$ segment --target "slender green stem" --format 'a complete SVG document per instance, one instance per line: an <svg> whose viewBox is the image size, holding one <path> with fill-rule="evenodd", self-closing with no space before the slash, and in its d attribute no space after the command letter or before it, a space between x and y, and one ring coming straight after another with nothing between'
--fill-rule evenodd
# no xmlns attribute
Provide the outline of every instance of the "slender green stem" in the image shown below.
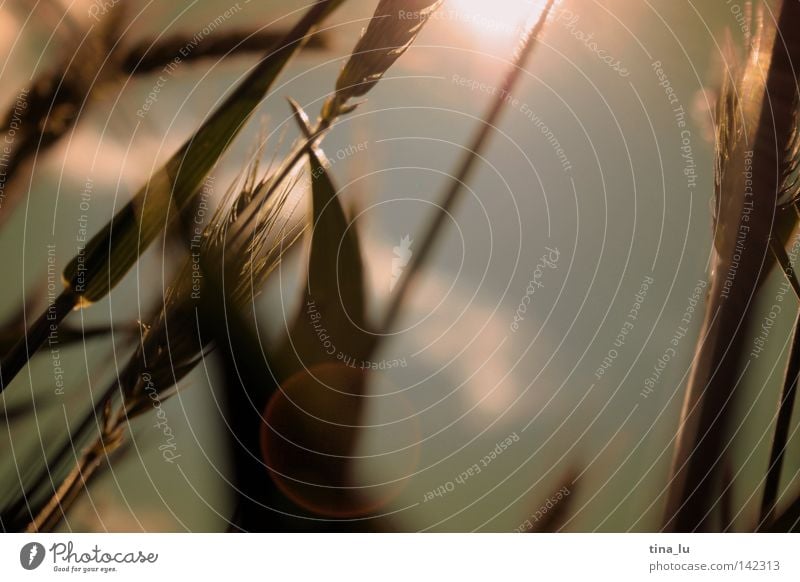
<svg viewBox="0 0 800 582"><path fill-rule="evenodd" d="M31 358L48 340L52 333L56 333L61 322L78 305L78 297L66 289L32 325L27 332L3 358L0 364L0 392L4 391Z"/></svg>

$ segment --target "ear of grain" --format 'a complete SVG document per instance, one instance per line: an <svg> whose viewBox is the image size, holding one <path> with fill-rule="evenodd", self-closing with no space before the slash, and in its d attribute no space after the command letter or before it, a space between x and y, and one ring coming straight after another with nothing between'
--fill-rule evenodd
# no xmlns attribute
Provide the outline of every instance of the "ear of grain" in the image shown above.
<svg viewBox="0 0 800 582"><path fill-rule="evenodd" d="M342 0L319 0L311 10L290 32L280 45L262 60L238 87L174 156L160 169L125 207L87 245L84 254L72 260L66 268L63 275L66 284L84 305L102 298L119 282L138 260L140 255L162 230L197 193L202 181L241 129L288 61L315 26L342 2Z"/></svg>
<svg viewBox="0 0 800 582"><path fill-rule="evenodd" d="M370 22L337 79L335 93L323 104L322 119L327 122L352 110L354 106L348 105L351 100L366 95L394 63L411 45L428 20L441 4L443 0L381 0L378 5Z"/></svg>
<svg viewBox="0 0 800 582"><path fill-rule="evenodd" d="M354 365L363 358L368 338L365 331L365 286L361 251L355 226L349 223L338 197L338 190L327 170L330 164L320 147L309 148L309 166L312 183L311 212L312 222L309 260L307 268L307 280L304 300L288 334L287 343L280 351L280 356L274 358L279 368L279 377L285 378L301 369L325 362L341 362L344 357ZM297 120L305 137L313 135L307 116L295 102L291 102ZM337 349L332 355L321 338L323 332Z"/></svg>
<svg viewBox="0 0 800 582"><path fill-rule="evenodd" d="M294 208L286 207L297 202L298 177L286 180L279 190L270 187L271 176L255 184L247 183L239 195L219 208L206 228L197 256L188 259L168 291L160 314L149 328L138 351L131 360L121 384L127 401L128 415L132 417L151 408L144 393L141 377L146 371L161 398L168 398L179 380L195 367L210 348L210 339L202 331L203 316L200 308L206 288L206 275L201 268L212 269L218 273L231 309L242 310L259 295L268 277L279 263L283 255L298 239L304 230Z"/></svg>
<svg viewBox="0 0 800 582"><path fill-rule="evenodd" d="M198 255L187 260L165 296L162 308L146 330L139 346L117 379L106 392L100 403L78 426L70 444L81 441L98 417L102 419L100 435L85 451L77 464L49 499L42 505L33 521L27 527L28 531L49 531L59 522L70 503L74 501L104 459L123 444L128 421L153 410L153 401L163 402L176 393L178 382L192 370L213 347L206 315L212 311L208 297L210 276L221 285L231 285L225 290L225 306L213 306L228 317L233 317L232 311L241 311L248 301L254 299L284 252L297 240L303 229L290 226L298 222L284 212L286 203L297 182L289 180L280 191L267 187L268 178L256 184L247 181L244 190L218 209L205 231ZM195 270L194 260L199 261L199 279ZM265 196L276 192L277 196L274 200ZM203 270L215 269L213 276ZM281 243L276 246L271 245L276 239Z"/></svg>
<svg viewBox="0 0 800 582"><path fill-rule="evenodd" d="M704 319L686 392L676 444L665 518L665 530L686 531L713 529L713 513L720 495L721 466L738 397L742 357L748 349L744 332L760 284L772 263L769 252L787 160L786 153L791 148L797 88L794 71L800 61L800 37L797 33L797 24L800 20L800 3L789 0L781 4L777 25L763 20L743 67L735 72L729 87L723 94L720 111L721 138L717 141L718 175L716 182L715 253Z"/></svg>
<svg viewBox="0 0 800 582"><path fill-rule="evenodd" d="M10 384L35 351L45 342L52 326L58 326L74 307L88 305L104 297L120 282L162 230L197 196L202 181L236 136L289 60L312 30L344 0L319 0L290 32L279 47L265 57L250 74L187 142L112 219L64 269L63 278L66 289L57 299L53 313L44 313L36 320L27 333L3 359L0 365L0 392Z"/></svg>

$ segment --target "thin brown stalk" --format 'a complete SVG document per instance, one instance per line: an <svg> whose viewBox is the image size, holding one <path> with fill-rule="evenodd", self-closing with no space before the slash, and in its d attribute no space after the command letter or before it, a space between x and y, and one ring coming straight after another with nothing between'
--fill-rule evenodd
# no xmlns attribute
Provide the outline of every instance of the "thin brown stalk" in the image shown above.
<svg viewBox="0 0 800 582"><path fill-rule="evenodd" d="M37 495L44 493L46 487L55 495L58 489L53 481L54 475L66 466L69 459L75 459L74 453L76 449L83 449L83 443L87 441L92 429L101 425L105 409L109 401L119 389L117 382L113 382L106 390L94 406L88 411L77 425L72 429L62 445L53 456L48 458L44 465L28 485L22 485L22 492L14 503L3 510L3 516L10 529L15 531L22 528L33 517L29 514L35 510L29 508L32 501Z"/></svg>
<svg viewBox="0 0 800 582"><path fill-rule="evenodd" d="M791 351L785 375L785 382L781 392L778 409L773 440L771 448L761 507L761 523L766 524L773 520L775 510L786 449L788 444L792 415L796 399L798 383L800 376L800 311L795 322Z"/></svg>
<svg viewBox="0 0 800 582"><path fill-rule="evenodd" d="M143 41L132 47L122 59L121 69L125 73L131 75L145 74L165 67L176 62L192 62L204 59L225 58L236 55L250 54L254 53L259 54L277 45L286 35L286 31L262 30L240 30L210 36L194 47L190 36L177 35L164 39ZM304 50L324 50L329 46L324 34L312 36L304 46ZM191 46L191 50L186 49Z"/></svg>
<svg viewBox="0 0 800 582"><path fill-rule="evenodd" d="M115 50L121 29L123 12L122 6L115 6L104 19L100 26L81 32L84 36L76 39L77 45L70 58L65 60L54 69L37 77L31 86L21 89L0 124L0 134L4 134L7 158L0 180L0 226L8 220L24 189L12 187L23 166L35 156L40 156L73 130L80 118L81 113L96 97L98 87L117 74L114 58ZM17 128L14 134L10 133L13 124Z"/></svg>
<svg viewBox="0 0 800 582"><path fill-rule="evenodd" d="M436 212L424 234L418 247L398 284L397 288L379 330L383 333L389 333L401 311L409 291L420 271L429 258L442 231L444 223L461 196L464 187L474 170L479 157L486 146L505 107L505 96L511 93L522 75L523 67L532 53L539 37L548 19L555 0L549 0L538 20L523 38L515 59L506 77L482 121L481 126L469 146L463 160L454 175L452 183L439 204Z"/></svg>
<svg viewBox="0 0 800 582"><path fill-rule="evenodd" d="M198 194L201 183L233 141L290 59L325 18L341 4L344 0L317 0L274 51L266 55L193 135L158 171L151 175L146 184L84 247L82 253L72 259L63 272L63 279L68 290L62 297L78 300L72 307L85 307L103 298L122 280L138 261L140 256L162 231ZM46 339L40 319L32 331L34 342L25 337L0 364L0 391L8 385ZM56 329L66 313L55 324Z"/></svg>
<svg viewBox="0 0 800 582"><path fill-rule="evenodd" d="M95 442L82 453L73 469L28 527L28 531L50 530L62 519L69 506L81 493L103 458L123 444L129 421L153 409L153 400L164 401L175 393L178 382L190 372L212 348L211 342L197 327L199 299L194 299L194 293L206 294L204 279L194 282L191 259L187 259L167 292L163 306L146 331L141 343L117 379L109 388L98 406L85 417L73 436L73 440L91 428L98 412L102 409L102 429ZM296 180L287 180L276 198L272 199L271 177L255 184L248 181L236 197L238 183L234 183L204 231L198 254L200 262L213 265L229 284L227 298L235 309L242 309L248 299L253 299L263 287L266 279L303 230L291 227L291 214L284 212L286 203L297 184ZM49 464L44 473L40 474L31 491L40 489L51 473ZM68 442L52 463L60 463L71 450ZM246 228L251 217L255 217L252 233ZM118 391L121 402L116 407L112 403ZM245 237L238 236L242 230L248 230ZM272 243L271 236L279 241L278 245Z"/></svg>
<svg viewBox="0 0 800 582"><path fill-rule="evenodd" d="M61 520L89 482L103 460L121 446L124 432L124 418L118 417L113 420L108 419L102 433L92 445L87 449L73 469L68 475L41 511L27 527L25 532L32 533L46 531L51 531Z"/></svg>
<svg viewBox="0 0 800 582"><path fill-rule="evenodd" d="M759 529L765 531L782 533L795 532L800 532L800 495L798 495L783 511L767 524L763 524Z"/></svg>

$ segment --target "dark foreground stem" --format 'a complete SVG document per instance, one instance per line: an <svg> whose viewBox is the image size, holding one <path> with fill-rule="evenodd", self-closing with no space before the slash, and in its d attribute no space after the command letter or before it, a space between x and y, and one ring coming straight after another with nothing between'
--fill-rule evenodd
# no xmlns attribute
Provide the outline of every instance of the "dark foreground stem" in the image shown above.
<svg viewBox="0 0 800 582"><path fill-rule="evenodd" d="M774 515L784 458L791 426L791 419L797 392L798 380L800 373L800 313L798 313L794 329L794 334L789 362L787 367L784 386L780 398L774 437L771 450L761 509L761 526L770 522Z"/></svg>
<svg viewBox="0 0 800 582"><path fill-rule="evenodd" d="M749 347L745 329L753 315L760 287L770 267L770 244L775 252L775 226L781 177L777 153L792 142L795 123L796 83L794 71L800 59L800 35L796 34L800 20L800 3L794 0L782 2L777 23L765 20L758 51L754 49L744 68L737 72L740 77L734 90L739 99L737 107L720 106L725 116L719 122L734 130L731 139L718 140L717 159L723 163L719 170L716 188L717 211L713 262L706 300L706 307L685 392L668 487L663 529L672 532L710 531L716 528L722 484L723 460L731 445L731 431L741 417L742 401L747 398L740 384ZM751 206L748 168L752 169L752 181L758 192Z"/></svg>
<svg viewBox="0 0 800 582"><path fill-rule="evenodd" d="M262 30L258 31L242 30L211 37L188 52L187 47L192 46L191 37L179 35L158 41L148 40L138 44L123 58L122 69L127 74L143 74L186 61L215 58L219 59L237 54L258 53L274 48L286 37L286 31ZM323 49L327 47L326 39L319 35L312 35L304 46L305 49Z"/></svg>
<svg viewBox="0 0 800 582"><path fill-rule="evenodd" d="M9 353L4 356L0 365L0 392L4 391L30 359L32 355L40 349L48 340L52 333L57 332L59 326L64 319L77 305L77 297L66 289L32 325L27 332L16 344Z"/></svg>
<svg viewBox="0 0 800 582"><path fill-rule="evenodd" d="M775 533L787 533L800 531L800 496L798 496L784 511L768 524L763 524L759 529Z"/></svg>

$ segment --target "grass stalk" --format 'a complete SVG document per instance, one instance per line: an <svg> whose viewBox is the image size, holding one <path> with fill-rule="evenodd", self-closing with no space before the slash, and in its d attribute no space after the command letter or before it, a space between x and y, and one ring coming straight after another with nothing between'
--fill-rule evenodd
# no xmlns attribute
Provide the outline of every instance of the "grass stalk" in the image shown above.
<svg viewBox="0 0 800 582"><path fill-rule="evenodd" d="M767 524L762 524L762 529L766 531L777 533L800 532L800 495L790 503L786 509Z"/></svg>
<svg viewBox="0 0 800 582"><path fill-rule="evenodd" d="M469 146L467 152L455 173L452 183L439 205L418 246L400 280L379 329L382 334L389 334L403 307L410 289L430 256L441 234L445 220L461 196L464 186L470 177L482 152L485 148L506 105L504 96L509 95L520 79L524 66L534 49L554 4L554 0L548 0L539 18L523 38L513 63L482 121L481 125Z"/></svg>
<svg viewBox="0 0 800 582"><path fill-rule="evenodd" d="M92 446L87 449L54 494L35 518L26 528L26 533L34 533L44 531L52 531L64 517L71 506L77 499L92 477L100 466L101 462L122 445L125 425L124 418L118 417L114 420L106 423L100 436Z"/></svg>
<svg viewBox="0 0 800 582"><path fill-rule="evenodd" d="M796 32L800 17L800 2L782 2L777 23L763 21L753 39L744 65L733 69L734 82L727 84L720 97L718 119L715 231L715 253L704 318L687 387L677 434L663 528L668 531L702 531L713 529L712 511L720 494L722 462L739 397L736 388L740 379L742 357L747 349L743 332L768 269L782 186L794 160L786 155L794 138L797 86L793 66L800 61L800 36Z"/></svg>
<svg viewBox="0 0 800 582"><path fill-rule="evenodd" d="M122 59L121 71L130 75L140 75L161 69L178 59L182 62L193 62L204 59L223 58L244 54L261 53L278 45L286 36L286 31L267 30L243 30L211 36L185 55L180 51L190 45L191 37L178 35L164 39L143 41L132 47ZM323 35L318 34L311 37L304 46L304 50L324 50L329 46Z"/></svg>
<svg viewBox="0 0 800 582"><path fill-rule="evenodd" d="M73 303L70 308L88 305L102 298L112 290L138 261L140 256L159 234L197 195L202 181L229 146L289 60L319 23L341 4L344 0L319 0L292 29L280 45L263 59L183 146L113 218L66 267L64 273L67 289L66 295ZM7 386L47 338L45 313L21 342L1 363L2 379L1 390Z"/></svg>
<svg viewBox="0 0 800 582"><path fill-rule="evenodd" d="M61 323L66 317L78 304L78 297L68 289L65 289L38 319L30 326L28 330L9 352L3 356L0 366L0 392L3 392L10 383L27 363L33 354L41 348L48 340L52 333L56 333Z"/></svg>
<svg viewBox="0 0 800 582"><path fill-rule="evenodd" d="M771 448L761 508L761 525L769 523L774 517L785 453L787 447L793 411L796 399L798 383L800 376L800 313L799 311L795 323L791 350L779 403L773 440Z"/></svg>

